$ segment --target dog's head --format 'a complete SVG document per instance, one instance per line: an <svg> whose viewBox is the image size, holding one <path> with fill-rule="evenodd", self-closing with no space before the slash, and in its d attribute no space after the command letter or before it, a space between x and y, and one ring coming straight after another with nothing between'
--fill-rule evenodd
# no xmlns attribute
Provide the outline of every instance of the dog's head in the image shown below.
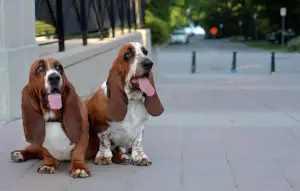
<svg viewBox="0 0 300 191"><path fill-rule="evenodd" d="M24 132L27 141L34 144L42 144L45 137L45 122L51 119L62 117L63 123L67 136L74 142L78 142L81 137L82 131L83 117L80 110L80 99L73 86L68 80L64 72L63 66L55 59L38 59L31 65L29 76L29 83L22 89L22 113Z"/></svg>
<svg viewBox="0 0 300 191"><path fill-rule="evenodd" d="M109 74L107 82L109 93L109 112L112 117L115 121L119 121L123 120L126 115L128 99L128 95L133 92L139 92L143 93L145 100L145 106L149 114L153 116L158 116L162 114L164 110L156 91L152 71L153 63L151 59L147 57L148 51L140 43L136 42L132 42L122 46L117 57L114 62Z"/></svg>

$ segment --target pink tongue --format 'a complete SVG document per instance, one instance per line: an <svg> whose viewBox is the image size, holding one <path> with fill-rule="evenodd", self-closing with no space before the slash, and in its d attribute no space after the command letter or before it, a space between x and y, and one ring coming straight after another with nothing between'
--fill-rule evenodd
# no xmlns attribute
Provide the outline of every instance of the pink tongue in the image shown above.
<svg viewBox="0 0 300 191"><path fill-rule="evenodd" d="M51 109L61 109L62 105L61 96L60 94L50 94L52 95L48 95L48 99L50 106Z"/></svg>
<svg viewBox="0 0 300 191"><path fill-rule="evenodd" d="M155 90L151 84L150 84L149 80L145 77L143 78L139 78L138 77L137 82L139 85L140 90L144 92L147 96L151 96L150 97L154 95L155 91Z"/></svg>

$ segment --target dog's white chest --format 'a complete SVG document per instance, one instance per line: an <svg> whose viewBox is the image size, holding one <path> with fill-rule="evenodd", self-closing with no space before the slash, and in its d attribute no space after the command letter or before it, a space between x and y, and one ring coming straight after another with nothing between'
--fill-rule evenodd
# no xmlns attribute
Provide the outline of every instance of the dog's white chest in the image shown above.
<svg viewBox="0 0 300 191"><path fill-rule="evenodd" d="M42 146L47 149L50 154L55 158L58 160L70 160L71 158L71 152L75 146L74 142L71 146L71 142L69 139L66 135L61 127L61 123L56 122L52 122L50 123L46 123L45 126L46 133L44 142Z"/></svg>
<svg viewBox="0 0 300 191"><path fill-rule="evenodd" d="M121 122L113 122L110 127L109 130L109 137L112 142L117 146L121 146L125 148L127 148L131 147L134 139L141 134L145 126L145 123L149 116L144 106L144 103L140 101L134 100L130 100L127 107L127 113L125 119Z"/></svg>

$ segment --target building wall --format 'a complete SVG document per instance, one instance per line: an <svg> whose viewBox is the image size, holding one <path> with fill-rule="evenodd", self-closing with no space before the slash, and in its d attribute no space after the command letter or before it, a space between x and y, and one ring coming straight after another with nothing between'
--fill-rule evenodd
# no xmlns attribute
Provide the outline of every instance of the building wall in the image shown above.
<svg viewBox="0 0 300 191"><path fill-rule="evenodd" d="M35 17L35 9L34 0L0 0L0 90L0 120L7 120L20 117L21 111L20 105L21 103L21 90L28 80L28 73L30 65L37 57L37 46L35 40L35 27L34 23Z"/></svg>

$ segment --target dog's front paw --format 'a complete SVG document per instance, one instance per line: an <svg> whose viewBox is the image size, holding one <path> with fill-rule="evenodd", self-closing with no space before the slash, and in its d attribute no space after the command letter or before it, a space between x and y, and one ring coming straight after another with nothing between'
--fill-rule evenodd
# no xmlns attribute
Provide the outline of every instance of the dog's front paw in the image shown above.
<svg viewBox="0 0 300 191"><path fill-rule="evenodd" d="M120 161L120 164L125 165L132 164L132 160L130 156L129 155L123 154Z"/></svg>
<svg viewBox="0 0 300 191"><path fill-rule="evenodd" d="M131 164L132 164L132 161L131 156L126 154L122 152L115 152L113 155L112 162L116 164L126 165Z"/></svg>
<svg viewBox="0 0 300 191"><path fill-rule="evenodd" d="M133 160L133 164L137 166L148 166L152 165L152 161L147 157L143 157L143 158Z"/></svg>
<svg viewBox="0 0 300 191"><path fill-rule="evenodd" d="M37 172L41 174L51 174L55 173L55 168L51 166L45 165L43 165L39 168L38 168Z"/></svg>
<svg viewBox="0 0 300 191"><path fill-rule="evenodd" d="M19 163L24 162L24 158L22 153L18 151L12 151L10 155L11 160L14 162Z"/></svg>
<svg viewBox="0 0 300 191"><path fill-rule="evenodd" d="M86 178L91 176L90 172L88 170L82 169L75 169L71 170L71 175L74 179L77 178Z"/></svg>
<svg viewBox="0 0 300 191"><path fill-rule="evenodd" d="M112 163L112 157L97 156L95 159L94 163L98 165L108 165Z"/></svg>

